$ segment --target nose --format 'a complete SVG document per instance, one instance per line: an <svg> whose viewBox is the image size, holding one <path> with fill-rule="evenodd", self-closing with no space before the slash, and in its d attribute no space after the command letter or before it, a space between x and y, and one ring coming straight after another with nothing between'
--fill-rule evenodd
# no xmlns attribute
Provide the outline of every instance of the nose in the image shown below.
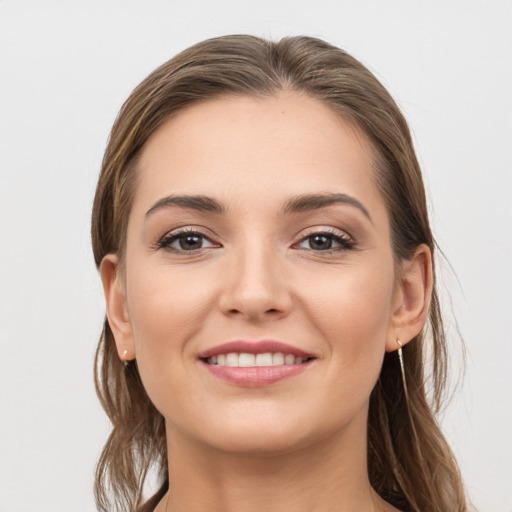
<svg viewBox="0 0 512 512"><path fill-rule="evenodd" d="M270 248L246 247L242 250L234 252L228 262L222 291L219 303L222 311L226 315L244 318L249 321L255 323L278 319L285 317L289 314L292 304L292 300L285 264L283 257Z"/></svg>

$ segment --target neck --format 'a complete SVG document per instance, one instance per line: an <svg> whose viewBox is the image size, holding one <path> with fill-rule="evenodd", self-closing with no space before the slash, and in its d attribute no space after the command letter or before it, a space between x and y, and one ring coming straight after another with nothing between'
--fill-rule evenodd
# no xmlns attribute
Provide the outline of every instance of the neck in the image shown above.
<svg viewBox="0 0 512 512"><path fill-rule="evenodd" d="M364 426L354 425L342 434L325 438L317 444L289 450L279 454L229 453L205 446L167 427L167 437L169 460L170 493L163 499L156 512L174 512L186 510L190 512L254 512L264 510L270 512L289 510L296 512L377 512L395 510L377 496L371 487L368 478L366 458L366 438Z"/></svg>

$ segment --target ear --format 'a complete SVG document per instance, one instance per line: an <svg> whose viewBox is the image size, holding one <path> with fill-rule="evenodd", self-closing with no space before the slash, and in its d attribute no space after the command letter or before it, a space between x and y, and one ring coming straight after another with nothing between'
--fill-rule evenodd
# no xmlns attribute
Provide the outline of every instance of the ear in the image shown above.
<svg viewBox="0 0 512 512"><path fill-rule="evenodd" d="M415 251L412 258L403 262L396 286L393 309L389 330L386 342L386 351L390 352L399 348L397 341L398 339L403 346L420 333L426 321L429 309L433 285L433 272L431 251L427 245L421 244Z"/></svg>
<svg viewBox="0 0 512 512"><path fill-rule="evenodd" d="M117 268L119 263L117 255L109 254L102 259L100 266L100 271L107 308L107 316L110 327L113 333L120 359L124 361L134 360L135 356L135 351L133 339L133 333L127 305L125 286L121 275Z"/></svg>

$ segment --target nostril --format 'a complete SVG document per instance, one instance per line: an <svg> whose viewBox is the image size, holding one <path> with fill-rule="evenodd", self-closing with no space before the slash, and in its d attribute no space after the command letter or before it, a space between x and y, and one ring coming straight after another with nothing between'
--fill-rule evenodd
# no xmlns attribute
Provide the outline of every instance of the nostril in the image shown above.
<svg viewBox="0 0 512 512"><path fill-rule="evenodd" d="M242 313L242 310L240 309L234 308L229 310L229 313L234 314L238 314ZM278 309L274 308L270 308L265 311L265 313L278 313L281 311Z"/></svg>

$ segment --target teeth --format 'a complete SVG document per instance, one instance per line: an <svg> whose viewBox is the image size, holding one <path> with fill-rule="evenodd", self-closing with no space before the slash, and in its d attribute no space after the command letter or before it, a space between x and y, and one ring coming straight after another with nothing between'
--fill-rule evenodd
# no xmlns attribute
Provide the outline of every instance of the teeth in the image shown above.
<svg viewBox="0 0 512 512"><path fill-rule="evenodd" d="M255 360L255 365L258 366L272 366L272 354L270 353L264 353L260 354L257 354Z"/></svg>
<svg viewBox="0 0 512 512"><path fill-rule="evenodd" d="M264 353L255 355L247 353L230 353L226 354L221 354L217 356L213 356L208 359L208 364L215 364L220 366L241 367L260 367L285 365L300 364L303 362L303 358L294 356L293 354L273 353Z"/></svg>
<svg viewBox="0 0 512 512"><path fill-rule="evenodd" d="M239 362L238 366L243 367L250 367L255 366L255 354L241 353L238 357Z"/></svg>
<svg viewBox="0 0 512 512"><path fill-rule="evenodd" d="M235 367L239 366L239 355L236 353L228 353L226 357L226 365L228 366Z"/></svg>
<svg viewBox="0 0 512 512"><path fill-rule="evenodd" d="M296 357L291 354L286 354L284 358L284 363L288 365L290 364L294 364L295 358Z"/></svg>
<svg viewBox="0 0 512 512"><path fill-rule="evenodd" d="M280 353L274 353L272 356L272 364L273 366L282 365L284 364L284 354Z"/></svg>

